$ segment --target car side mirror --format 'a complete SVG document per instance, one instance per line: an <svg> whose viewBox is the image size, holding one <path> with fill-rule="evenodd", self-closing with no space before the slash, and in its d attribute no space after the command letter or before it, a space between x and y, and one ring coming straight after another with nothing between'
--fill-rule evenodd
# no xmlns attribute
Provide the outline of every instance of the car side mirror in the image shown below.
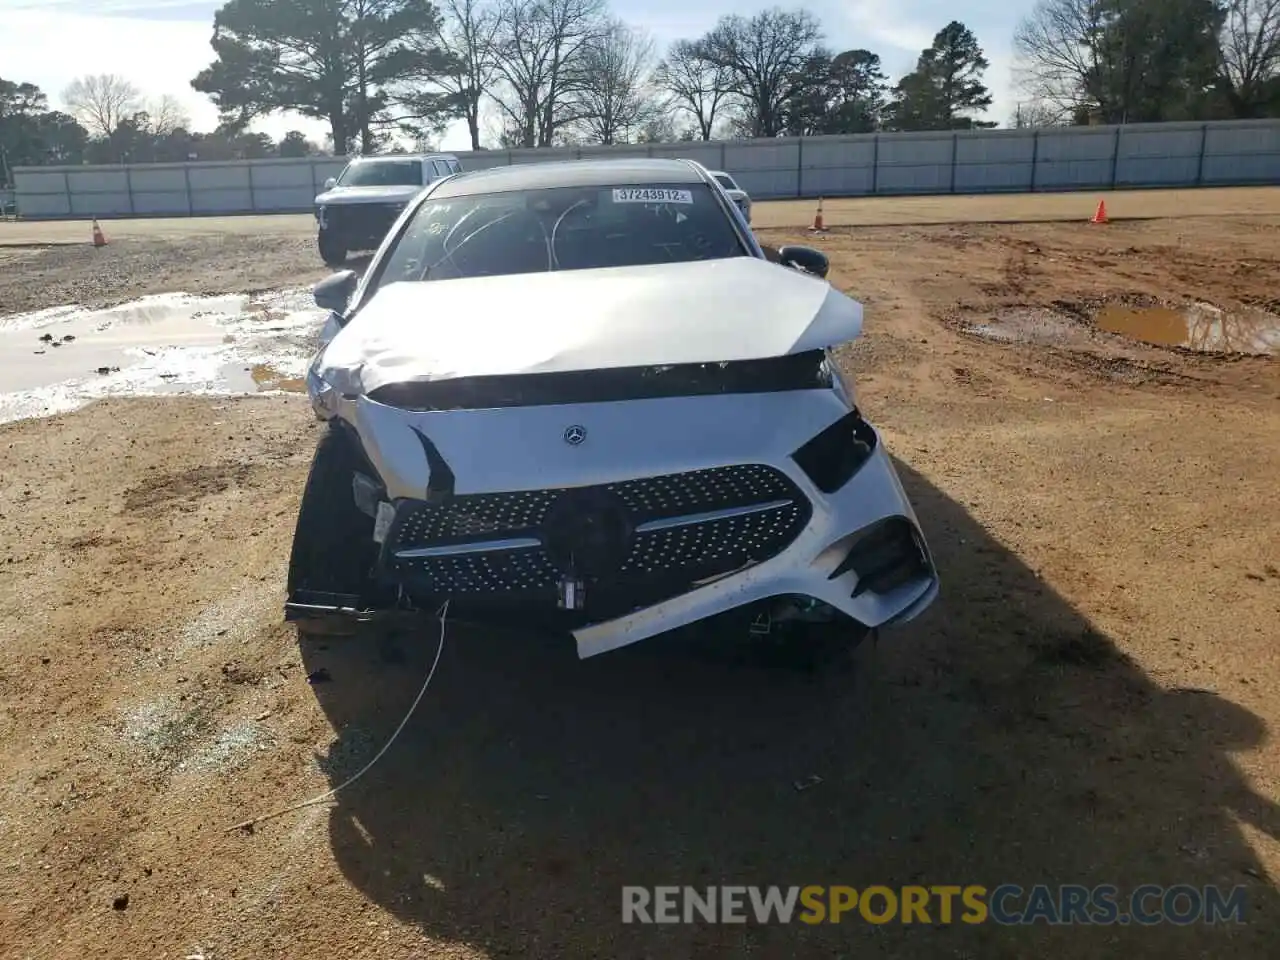
<svg viewBox="0 0 1280 960"><path fill-rule="evenodd" d="M819 250L810 247L799 245L786 245L778 249L779 261L784 265L801 269L822 278L826 278L829 271L829 258Z"/></svg>
<svg viewBox="0 0 1280 960"><path fill-rule="evenodd" d="M313 297L317 306L342 317L346 310L358 283L358 275L353 270L342 270L326 278L315 285L313 289Z"/></svg>
<svg viewBox="0 0 1280 960"><path fill-rule="evenodd" d="M337 181L335 177L330 177L325 180L324 185L324 191L328 191L333 189L336 185Z"/></svg>

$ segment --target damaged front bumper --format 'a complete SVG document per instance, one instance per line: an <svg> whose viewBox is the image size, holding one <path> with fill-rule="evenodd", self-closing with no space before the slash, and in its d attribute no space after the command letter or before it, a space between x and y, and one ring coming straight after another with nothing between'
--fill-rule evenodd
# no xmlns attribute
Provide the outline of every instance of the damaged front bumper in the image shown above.
<svg viewBox="0 0 1280 960"><path fill-rule="evenodd" d="M408 411L361 396L332 409L361 456L348 495L365 519L371 587L327 594L291 589L288 618L338 617L356 620L438 610L447 599L452 617L543 626L572 632L580 658L590 657L730 611L793 596L822 603L869 628L909 621L938 595L937 573L911 504L875 431L833 390L793 392L635 400L624 402L445 411Z"/></svg>

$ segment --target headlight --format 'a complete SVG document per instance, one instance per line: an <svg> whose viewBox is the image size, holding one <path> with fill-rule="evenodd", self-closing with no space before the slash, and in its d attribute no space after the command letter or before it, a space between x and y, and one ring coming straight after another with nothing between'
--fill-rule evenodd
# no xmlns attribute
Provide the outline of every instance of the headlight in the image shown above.
<svg viewBox="0 0 1280 960"><path fill-rule="evenodd" d="M337 415L337 404L338 394L336 390L316 373L314 367L308 370L306 378L307 391L314 411L319 420L329 420Z"/></svg>
<svg viewBox="0 0 1280 960"><path fill-rule="evenodd" d="M342 412L344 403L349 403L364 393L359 368L354 370L340 362L326 365L327 345L319 350L309 366L305 377L308 394L317 417L323 420L333 419Z"/></svg>
<svg viewBox="0 0 1280 960"><path fill-rule="evenodd" d="M306 378L307 391L314 411L318 419L329 420L338 415L339 404L342 394L338 388L323 377L319 371L324 355L323 348L317 354L307 371Z"/></svg>

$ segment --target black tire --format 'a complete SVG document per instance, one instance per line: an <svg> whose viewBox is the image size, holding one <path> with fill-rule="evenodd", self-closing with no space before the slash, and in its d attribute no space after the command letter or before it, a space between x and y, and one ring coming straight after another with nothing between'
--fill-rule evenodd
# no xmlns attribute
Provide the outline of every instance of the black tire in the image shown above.
<svg viewBox="0 0 1280 960"><path fill-rule="evenodd" d="M335 268L339 268L345 265L347 261L348 249L347 245L343 239L332 231L321 230L318 235L317 242L319 251L322 259L326 265Z"/></svg>
<svg viewBox="0 0 1280 960"><path fill-rule="evenodd" d="M372 540L373 520L355 507L352 491L352 473L360 464L360 458L352 446L354 441L341 429L331 427L318 442L299 508L287 577L287 595L293 599L298 591L357 596L365 595L377 549ZM336 623L311 623L309 632L332 630Z"/></svg>

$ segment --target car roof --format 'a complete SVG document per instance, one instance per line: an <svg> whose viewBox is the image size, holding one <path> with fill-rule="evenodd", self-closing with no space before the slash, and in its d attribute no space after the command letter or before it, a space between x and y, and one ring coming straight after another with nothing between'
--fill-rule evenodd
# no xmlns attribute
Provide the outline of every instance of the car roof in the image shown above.
<svg viewBox="0 0 1280 960"><path fill-rule="evenodd" d="M511 191L560 187L613 186L656 183L669 184L696 184L704 182L702 168L688 160L649 158L622 158L539 162L506 165L468 172L449 178L432 191L431 198L459 197Z"/></svg>

